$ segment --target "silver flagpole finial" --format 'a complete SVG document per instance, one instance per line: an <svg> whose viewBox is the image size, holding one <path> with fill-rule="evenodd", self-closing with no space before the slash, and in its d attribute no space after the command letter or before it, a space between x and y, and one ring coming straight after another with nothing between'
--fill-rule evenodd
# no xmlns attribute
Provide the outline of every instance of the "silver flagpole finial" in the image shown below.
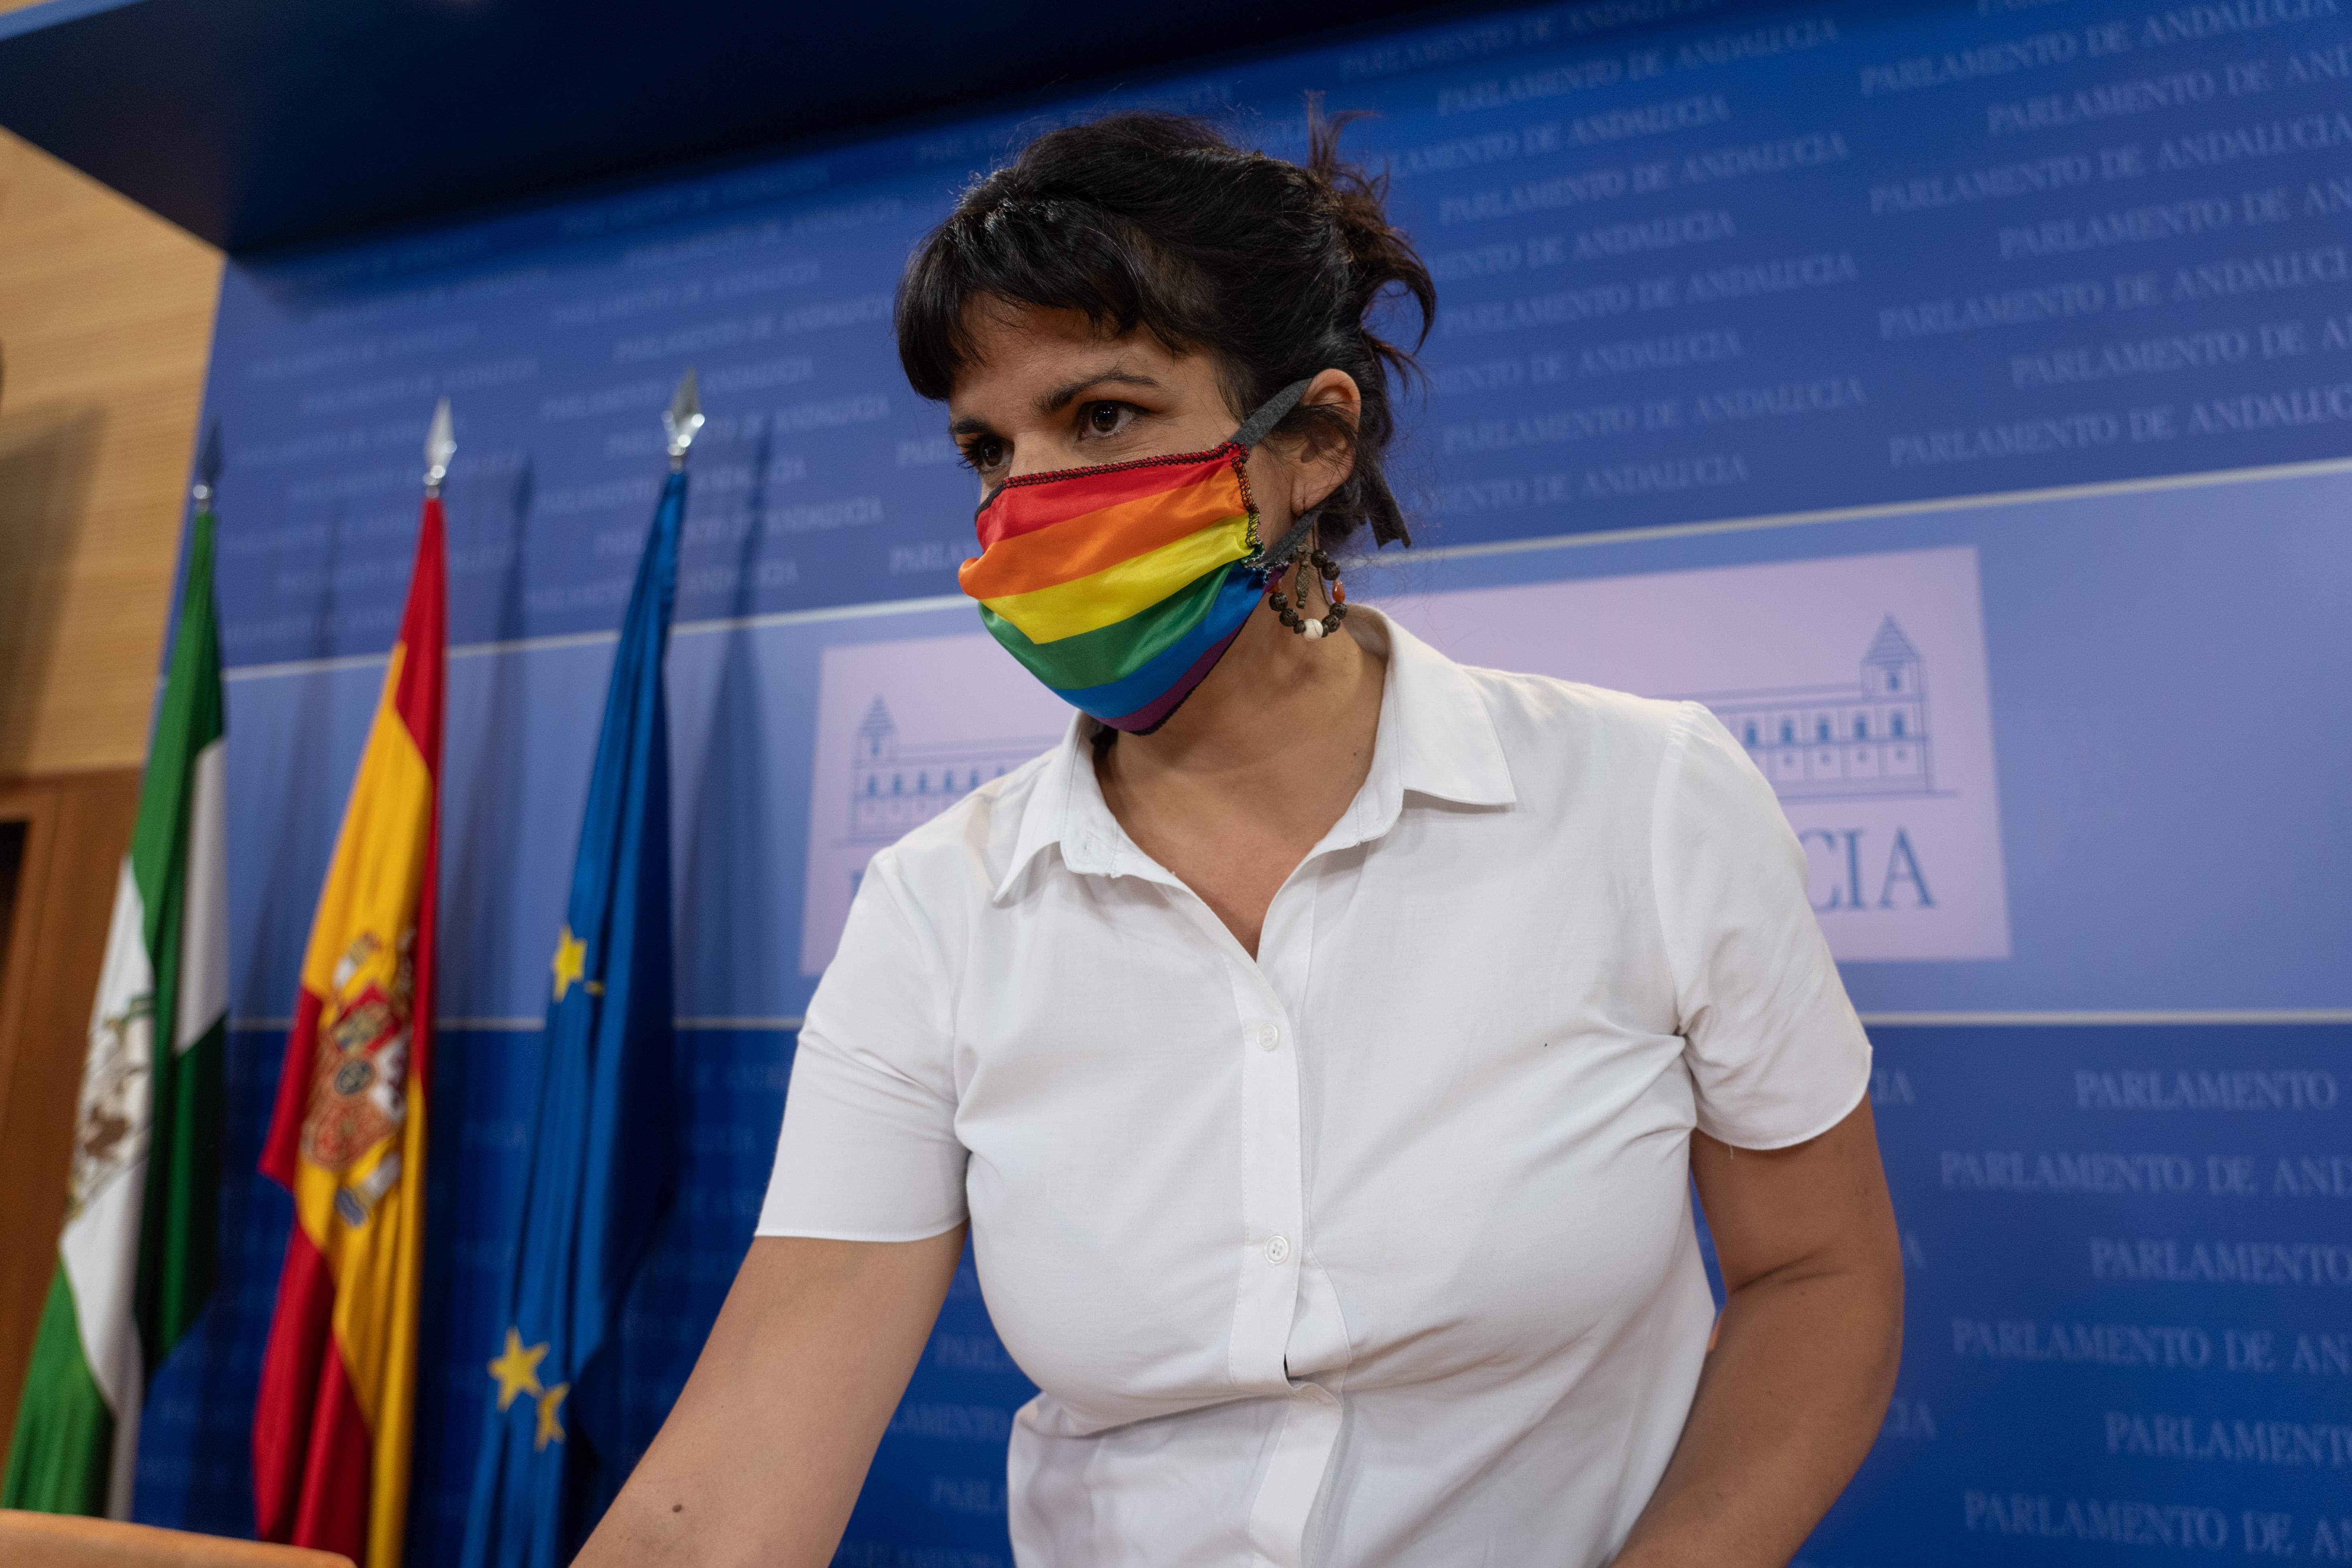
<svg viewBox="0 0 2352 1568"><path fill-rule="evenodd" d="M423 479L428 494L437 494L447 474L449 463L457 448L453 429L450 400L444 396L437 404L425 440L424 451L427 467Z"/></svg>
<svg viewBox="0 0 2352 1568"><path fill-rule="evenodd" d="M699 404L698 380L695 370L689 365L679 383L671 405L663 417L668 441L667 448L673 470L683 469L688 452L697 434L706 421Z"/></svg>
<svg viewBox="0 0 2352 1568"><path fill-rule="evenodd" d="M215 417L200 449L197 461L197 478L193 489L193 499L201 506L209 503L214 497L223 463L220 421Z"/></svg>

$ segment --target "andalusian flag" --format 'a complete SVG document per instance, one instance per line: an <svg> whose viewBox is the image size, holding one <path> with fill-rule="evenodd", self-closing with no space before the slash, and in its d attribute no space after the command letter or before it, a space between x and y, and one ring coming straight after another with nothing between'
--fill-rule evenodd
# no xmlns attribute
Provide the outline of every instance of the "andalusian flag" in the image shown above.
<svg viewBox="0 0 2352 1568"><path fill-rule="evenodd" d="M407 1498L424 1213L428 1073L432 1036L436 867L445 658L444 520L438 496L427 493L404 616L313 921L276 1110L260 1168L292 1191L295 1212L260 1386L253 1432L257 1521L261 1538L341 1552L369 1568L399 1568Z"/></svg>
<svg viewBox="0 0 2352 1568"><path fill-rule="evenodd" d="M0 1506L128 1518L145 1380L186 1332L213 1289L227 981L223 696L213 577L215 520L203 486L190 536L178 627L148 763L131 851L121 872L86 1058L59 1259L47 1300L17 1415ZM157 1052L158 1019L170 1048Z"/></svg>

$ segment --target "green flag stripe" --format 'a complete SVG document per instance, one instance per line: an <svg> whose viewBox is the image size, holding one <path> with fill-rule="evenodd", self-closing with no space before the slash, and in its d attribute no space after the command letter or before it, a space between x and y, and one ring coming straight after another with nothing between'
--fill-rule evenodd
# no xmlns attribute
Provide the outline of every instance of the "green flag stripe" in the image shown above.
<svg viewBox="0 0 2352 1568"><path fill-rule="evenodd" d="M214 582L215 518L206 508L193 518L178 625L142 788L131 851L133 871L142 897L154 988L152 1120L133 1302L145 1364L151 1374L179 1341L209 1297L215 1272L215 1222L220 1163L222 1045L217 1029L188 1052L175 1051L184 922L188 914L189 829L198 757L226 729Z"/></svg>
<svg viewBox="0 0 2352 1568"><path fill-rule="evenodd" d="M1171 595L1120 622L1048 643L1037 644L983 604L979 607L983 622L1031 671L1057 690L1080 690L1124 679L1187 636L1214 606L1231 563L1211 569Z"/></svg>
<svg viewBox="0 0 2352 1568"><path fill-rule="evenodd" d="M62 1263L53 1274L20 1402L5 1478L0 1483L0 1507L94 1515L107 1512L110 1458L114 1436L114 1420L84 1360L74 1297Z"/></svg>
<svg viewBox="0 0 2352 1568"><path fill-rule="evenodd" d="M223 1122L226 1018L216 1021L185 1051L173 1053L157 1042L155 1120L152 1131L136 1301L145 1363L149 1376L192 1327L211 1294L215 1281L219 1181L219 1131Z"/></svg>

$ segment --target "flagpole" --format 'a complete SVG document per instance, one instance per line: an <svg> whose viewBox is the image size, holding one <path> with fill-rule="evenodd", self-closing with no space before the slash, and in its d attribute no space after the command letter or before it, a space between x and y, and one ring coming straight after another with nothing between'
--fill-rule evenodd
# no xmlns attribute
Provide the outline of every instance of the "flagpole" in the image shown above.
<svg viewBox="0 0 2352 1568"><path fill-rule="evenodd" d="M519 1209L503 1315L480 1347L488 1381L461 1568L557 1568L617 1487L645 1438L619 1390L614 1344L624 1332L623 1299L653 1247L668 1207L678 1155L671 937L668 742L663 663L674 605L689 451L704 423L695 373L687 369L663 420L670 468L640 555L608 682L540 1046L523 1200Z"/></svg>
<svg viewBox="0 0 2352 1568"><path fill-rule="evenodd" d="M415 567L370 731L349 791L305 952L276 1110L259 1168L292 1194L295 1213L255 1410L253 1452L257 1530L263 1538L338 1552L368 1568L401 1568L410 1476L434 1017L438 823L446 637L446 542L440 491L456 449L449 403L441 399L430 423Z"/></svg>
<svg viewBox="0 0 2352 1568"><path fill-rule="evenodd" d="M668 440L667 451L672 473L684 473L688 453L694 439L706 421L699 404L697 371L690 365L686 368L675 393L672 404L662 417Z"/></svg>
<svg viewBox="0 0 2352 1568"><path fill-rule="evenodd" d="M425 493L428 501L437 500L457 447L455 439L450 399L444 395L437 403L426 437L425 451L427 465L424 476Z"/></svg>

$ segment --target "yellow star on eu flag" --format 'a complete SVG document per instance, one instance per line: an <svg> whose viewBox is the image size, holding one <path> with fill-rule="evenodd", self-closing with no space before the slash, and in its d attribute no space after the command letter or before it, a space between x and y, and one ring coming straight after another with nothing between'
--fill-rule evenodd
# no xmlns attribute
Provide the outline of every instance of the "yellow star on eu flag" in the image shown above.
<svg viewBox="0 0 2352 1568"><path fill-rule="evenodd" d="M557 1412L569 1391L570 1384L560 1384L540 1394L537 1400L538 1423L535 1436L535 1451L543 1451L551 1441L562 1442L566 1435L557 1417Z"/></svg>
<svg viewBox="0 0 2352 1568"><path fill-rule="evenodd" d="M526 1349L516 1328L509 1327L503 1353L487 1364L488 1372L499 1384L498 1409L506 1412L520 1394L528 1394L536 1398L543 1394L536 1369L551 1349L547 1342Z"/></svg>
<svg viewBox="0 0 2352 1568"><path fill-rule="evenodd" d="M551 964L554 999L561 1004L572 984L582 980L584 975L585 945L583 940L575 936L567 924L562 930Z"/></svg>

